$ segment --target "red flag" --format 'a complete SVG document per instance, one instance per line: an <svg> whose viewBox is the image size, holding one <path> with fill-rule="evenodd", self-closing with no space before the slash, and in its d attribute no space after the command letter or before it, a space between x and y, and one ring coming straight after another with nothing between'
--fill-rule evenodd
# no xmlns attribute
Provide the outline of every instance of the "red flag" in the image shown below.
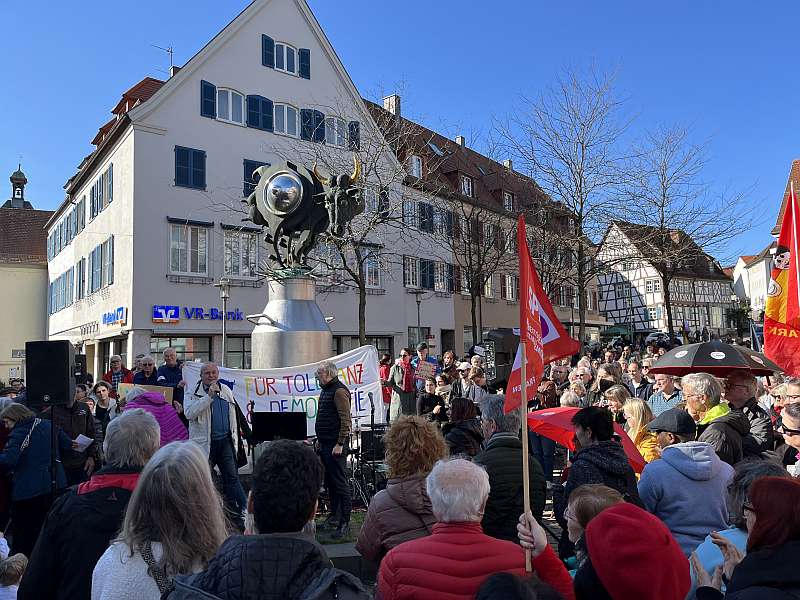
<svg viewBox="0 0 800 600"><path fill-rule="evenodd" d="M798 207L792 183L775 253L772 259L771 279L768 286L764 328L764 351L767 356L783 368L786 373L796 376L800 374L800 254L797 247L800 240L800 220L798 216Z"/></svg>
<svg viewBox="0 0 800 600"><path fill-rule="evenodd" d="M535 394L546 363L576 353L580 348L580 343L570 337L556 316L551 304L542 287L528 248L524 218L521 214L518 219L517 236L520 264L520 341L527 344L526 351L526 398L532 398ZM507 387L504 411L508 413L521 405L521 354L518 350Z"/></svg>

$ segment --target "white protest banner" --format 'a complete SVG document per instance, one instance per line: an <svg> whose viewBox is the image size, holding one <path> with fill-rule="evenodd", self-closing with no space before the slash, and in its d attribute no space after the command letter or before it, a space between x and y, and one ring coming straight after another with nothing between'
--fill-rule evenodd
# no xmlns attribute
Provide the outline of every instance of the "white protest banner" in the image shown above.
<svg viewBox="0 0 800 600"><path fill-rule="evenodd" d="M307 416L307 431L309 436L314 435L320 386L316 378L317 363L290 367L260 370L247 370L219 368L221 380L232 389L234 397L244 414L248 414L248 406L253 403L253 412L305 412ZM383 407L377 349L373 346L363 346L329 359L337 365L340 381L348 387L351 393L351 416L369 419L371 410L368 394L372 394L375 409L375 423L385 423L385 411ZM185 362L183 366L183 377L186 382L187 393L192 393L200 381L201 362Z"/></svg>

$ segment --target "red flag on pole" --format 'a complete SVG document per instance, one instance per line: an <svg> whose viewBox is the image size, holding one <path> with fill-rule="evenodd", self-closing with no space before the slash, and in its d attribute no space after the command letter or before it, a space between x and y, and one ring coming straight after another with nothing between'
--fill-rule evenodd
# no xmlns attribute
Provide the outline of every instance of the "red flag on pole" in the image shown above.
<svg viewBox="0 0 800 600"><path fill-rule="evenodd" d="M795 376L800 375L800 252L798 248L800 241L800 222L797 199L791 182L789 196L782 223L776 250L772 260L771 278L768 286L765 312L764 335L764 351L767 356L783 368L786 373Z"/></svg>
<svg viewBox="0 0 800 600"><path fill-rule="evenodd" d="M545 364L554 360L577 353L580 349L580 343L569 336L562 324L558 319L552 306L540 283L527 243L524 218L521 214L518 219L517 236L520 264L520 342L528 344L525 350L526 360L526 399L534 396L542 376ZM520 344L506 390L506 397L504 409L506 413L516 409L522 403L522 353Z"/></svg>

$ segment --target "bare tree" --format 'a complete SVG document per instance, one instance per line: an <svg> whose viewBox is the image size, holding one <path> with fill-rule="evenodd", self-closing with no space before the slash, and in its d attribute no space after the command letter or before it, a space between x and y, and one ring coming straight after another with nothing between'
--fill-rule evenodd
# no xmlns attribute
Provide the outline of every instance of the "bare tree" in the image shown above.
<svg viewBox="0 0 800 600"><path fill-rule="evenodd" d="M704 147L690 142L687 130L682 127L661 127L647 134L634 153L627 197L627 205L636 218L635 236L639 239L633 240L643 259L651 263L660 273L669 334L674 335L670 282L680 273L719 273L721 270L712 255L730 244L732 238L748 230L752 225L753 210L742 193L712 197L707 184L702 181L702 175L707 162Z"/></svg>
<svg viewBox="0 0 800 600"><path fill-rule="evenodd" d="M521 105L507 121L498 125L498 134L508 149L552 199L561 203L568 214L565 230L560 239L561 246L572 254L573 276L578 295L580 324L579 339L584 340L588 283L606 267L595 260L596 244L614 216L618 205L618 191L625 180L624 169L628 156L622 148L622 138L630 122L621 115L623 103L615 97L614 76L590 71L585 74L569 69L555 85L536 99L522 98Z"/></svg>

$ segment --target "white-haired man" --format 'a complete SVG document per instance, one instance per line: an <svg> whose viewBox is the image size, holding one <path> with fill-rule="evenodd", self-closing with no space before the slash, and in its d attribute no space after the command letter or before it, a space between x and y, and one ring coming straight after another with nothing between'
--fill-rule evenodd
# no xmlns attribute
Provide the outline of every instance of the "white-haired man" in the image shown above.
<svg viewBox="0 0 800 600"><path fill-rule="evenodd" d="M426 488L437 523L433 526L431 535L401 544L390 551L382 560L379 571L377 597L387 600L446 597L451 600L472 600L484 580L494 573L503 571L525 576L525 555L521 547L510 541L496 539L484 534L480 524L490 490L489 477L481 467L463 459L438 461L426 479ZM552 586L565 597L573 597L571 578L545 539L538 542L532 552L534 570L541 580Z"/></svg>
<svg viewBox="0 0 800 600"><path fill-rule="evenodd" d="M238 524L243 526L243 514L246 508L246 497L238 476L237 453L240 436L236 405L232 390L219 380L219 369L213 361L202 365L200 374L201 378L193 392L185 396L184 413L189 422L189 439L200 445L209 457L211 468L218 467L220 472L223 493L227 506L233 513Z"/></svg>
<svg viewBox="0 0 800 600"><path fill-rule="evenodd" d="M315 425L315 430L320 448L320 454L325 470L325 483L329 493L331 508L330 514L322 527L336 529L332 535L333 539L340 539L348 534L352 501L346 473L346 457L351 425L351 399L350 392L344 383L339 380L337 366L331 361L322 361L315 372L321 388Z"/></svg>
<svg viewBox="0 0 800 600"><path fill-rule="evenodd" d="M89 598L91 594L92 572L98 560L120 530L128 502L135 487L141 470L160 445L159 425L153 416L141 409L133 409L124 413L109 423L103 445L107 465L92 476L90 480L69 489L54 502L32 553L29 564L16 596L21 599L51 598L56 599Z"/></svg>

